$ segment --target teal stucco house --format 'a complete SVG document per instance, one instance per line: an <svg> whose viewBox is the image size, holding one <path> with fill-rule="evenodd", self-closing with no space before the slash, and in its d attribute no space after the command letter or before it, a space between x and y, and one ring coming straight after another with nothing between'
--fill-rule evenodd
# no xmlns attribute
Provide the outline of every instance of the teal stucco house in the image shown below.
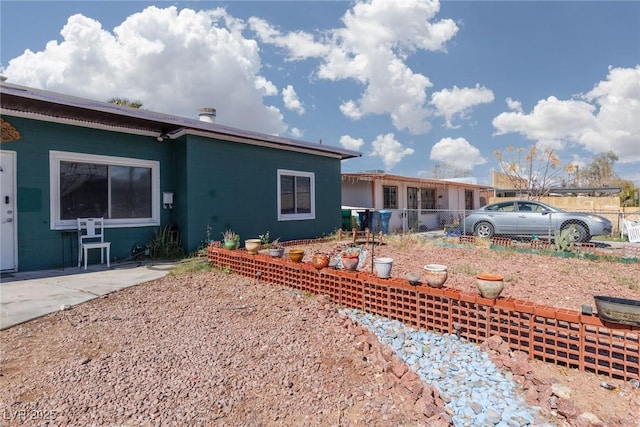
<svg viewBox="0 0 640 427"><path fill-rule="evenodd" d="M213 109L200 108L200 118L190 119L65 95L2 82L0 86L2 132L1 157L1 270L9 271L63 268L77 265L76 217L105 217L106 239L111 242L111 261L129 259L135 247L144 247L157 231L169 225L179 232L184 250L188 253L201 247L207 239L220 240L222 231L230 228L240 234L242 240L270 231L270 235L285 240L320 237L341 227L341 160L361 156L356 152L335 147L246 131L215 124Z"/></svg>

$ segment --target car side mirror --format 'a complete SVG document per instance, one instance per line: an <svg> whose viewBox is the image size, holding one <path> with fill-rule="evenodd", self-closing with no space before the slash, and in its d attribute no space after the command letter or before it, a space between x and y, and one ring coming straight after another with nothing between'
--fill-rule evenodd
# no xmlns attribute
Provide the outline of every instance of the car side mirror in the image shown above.
<svg viewBox="0 0 640 427"><path fill-rule="evenodd" d="M548 210L543 210L542 213L542 215L546 215L550 213L549 212Z"/></svg>

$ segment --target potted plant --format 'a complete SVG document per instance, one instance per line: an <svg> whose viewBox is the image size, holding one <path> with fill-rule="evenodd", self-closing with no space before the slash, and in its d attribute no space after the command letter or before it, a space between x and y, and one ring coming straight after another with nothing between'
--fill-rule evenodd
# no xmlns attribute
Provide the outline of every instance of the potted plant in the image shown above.
<svg viewBox="0 0 640 427"><path fill-rule="evenodd" d="M239 235L234 232L233 230L229 229L228 229L224 231L226 232L221 233L223 237L223 245L225 249L231 249L229 250L237 249L239 245Z"/></svg>
<svg viewBox="0 0 640 427"><path fill-rule="evenodd" d="M353 246L344 250L341 254L342 265L344 269L350 271L356 271L359 263L359 258L362 250L358 247Z"/></svg>
<svg viewBox="0 0 640 427"><path fill-rule="evenodd" d="M270 255L273 257L282 257L284 253L284 249L283 245L279 241L279 237L272 241L270 241L270 233L269 231L259 236L261 242L263 247L268 250Z"/></svg>
<svg viewBox="0 0 640 427"><path fill-rule="evenodd" d="M284 253L284 246L279 242L279 238L278 238L271 242L270 242L268 250L269 250L269 254L273 257L282 257Z"/></svg>

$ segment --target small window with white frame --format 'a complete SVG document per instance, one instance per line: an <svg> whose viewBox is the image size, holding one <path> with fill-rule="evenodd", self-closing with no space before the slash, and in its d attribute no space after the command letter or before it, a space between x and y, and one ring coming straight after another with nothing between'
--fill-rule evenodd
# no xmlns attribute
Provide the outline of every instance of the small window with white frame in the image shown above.
<svg viewBox="0 0 640 427"><path fill-rule="evenodd" d="M68 229L77 227L76 218L89 217L105 217L105 226L133 227L160 225L160 166L158 161L56 151L50 151L50 179L51 229Z"/></svg>
<svg viewBox="0 0 640 427"><path fill-rule="evenodd" d="M287 170L277 170L277 177L278 213L278 220L282 221L293 220L302 220L315 219L315 173Z"/></svg>

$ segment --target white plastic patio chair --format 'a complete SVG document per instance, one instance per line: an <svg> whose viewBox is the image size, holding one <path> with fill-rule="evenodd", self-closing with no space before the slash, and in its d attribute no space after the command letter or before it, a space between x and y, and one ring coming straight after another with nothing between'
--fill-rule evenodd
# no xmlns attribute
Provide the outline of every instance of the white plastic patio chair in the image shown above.
<svg viewBox="0 0 640 427"><path fill-rule="evenodd" d="M640 243L640 221L635 221L627 219L623 219L623 221L628 237L629 242L636 243Z"/></svg>
<svg viewBox="0 0 640 427"><path fill-rule="evenodd" d="M82 259L84 258L84 269L87 270L87 265L88 251L91 249L100 249L101 257L101 264L104 264L104 253L106 250L107 267L110 267L110 242L104 242L104 218L77 218L78 236L78 267L80 267Z"/></svg>

